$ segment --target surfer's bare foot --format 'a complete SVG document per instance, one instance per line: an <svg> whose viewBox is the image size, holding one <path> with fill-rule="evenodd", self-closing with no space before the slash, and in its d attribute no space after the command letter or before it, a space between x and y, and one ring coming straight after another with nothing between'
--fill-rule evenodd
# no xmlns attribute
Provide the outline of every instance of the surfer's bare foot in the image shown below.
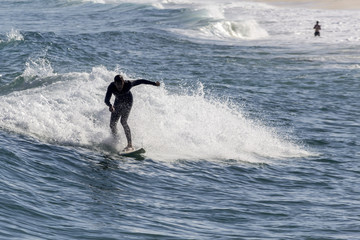
<svg viewBox="0 0 360 240"><path fill-rule="evenodd" d="M123 149L125 150L123 151L130 151L135 149L130 145L129 145Z"/></svg>

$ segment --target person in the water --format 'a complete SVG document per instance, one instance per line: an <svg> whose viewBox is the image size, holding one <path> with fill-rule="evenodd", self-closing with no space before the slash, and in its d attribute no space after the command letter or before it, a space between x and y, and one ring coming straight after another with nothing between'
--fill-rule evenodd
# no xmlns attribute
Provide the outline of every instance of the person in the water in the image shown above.
<svg viewBox="0 0 360 240"><path fill-rule="evenodd" d="M315 29L314 37L315 36L316 37L317 36L321 37L320 36L321 25L319 25L319 21L317 21L316 24L313 29Z"/></svg>
<svg viewBox="0 0 360 240"><path fill-rule="evenodd" d="M117 123L121 117L121 123L124 129L125 134L127 139L127 145L124 150L128 151L133 149L131 136L131 132L127 122L132 107L133 101L133 97L130 89L135 86L142 84L147 84L156 86L160 86L160 82L154 82L143 79L133 80L135 81L124 80L123 76L119 75L116 75L113 82L108 86L105 98L105 103L109 108L110 113L111 111L110 126L113 135L116 140L117 136ZM115 99L113 106L110 102L111 97L114 93Z"/></svg>

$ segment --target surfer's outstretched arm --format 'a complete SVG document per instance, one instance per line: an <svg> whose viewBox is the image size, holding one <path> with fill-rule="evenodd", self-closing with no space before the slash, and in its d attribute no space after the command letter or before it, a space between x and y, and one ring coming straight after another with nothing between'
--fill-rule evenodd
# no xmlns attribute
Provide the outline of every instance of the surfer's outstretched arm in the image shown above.
<svg viewBox="0 0 360 240"><path fill-rule="evenodd" d="M160 82L157 81L157 82L150 81L145 79L139 79L137 80L131 81L131 85L132 87L142 84L144 84L156 86L160 86Z"/></svg>

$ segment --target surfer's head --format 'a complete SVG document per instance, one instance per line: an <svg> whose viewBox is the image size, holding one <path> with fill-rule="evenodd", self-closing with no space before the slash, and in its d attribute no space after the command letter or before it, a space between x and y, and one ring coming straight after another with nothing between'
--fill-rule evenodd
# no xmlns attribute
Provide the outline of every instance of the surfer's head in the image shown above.
<svg viewBox="0 0 360 240"><path fill-rule="evenodd" d="M116 75L114 78L114 82L116 87L117 87L119 91L121 91L124 85L124 79L122 75Z"/></svg>

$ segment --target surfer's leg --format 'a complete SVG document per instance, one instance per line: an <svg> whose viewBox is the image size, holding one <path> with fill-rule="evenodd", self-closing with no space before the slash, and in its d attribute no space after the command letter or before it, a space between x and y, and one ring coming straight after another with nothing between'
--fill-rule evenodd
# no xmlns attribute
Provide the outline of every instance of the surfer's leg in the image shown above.
<svg viewBox="0 0 360 240"><path fill-rule="evenodd" d="M131 132L130 128L127 122L131 109L132 106L131 105L126 107L121 115L122 115L120 121L124 129L125 134L127 139L128 144L127 148L132 148L132 145Z"/></svg>
<svg viewBox="0 0 360 240"><path fill-rule="evenodd" d="M114 111L116 112L111 113L110 124L111 131L114 138L117 139L118 135L117 132L118 134L117 128L117 124L119 120L120 116L120 112L118 111Z"/></svg>

